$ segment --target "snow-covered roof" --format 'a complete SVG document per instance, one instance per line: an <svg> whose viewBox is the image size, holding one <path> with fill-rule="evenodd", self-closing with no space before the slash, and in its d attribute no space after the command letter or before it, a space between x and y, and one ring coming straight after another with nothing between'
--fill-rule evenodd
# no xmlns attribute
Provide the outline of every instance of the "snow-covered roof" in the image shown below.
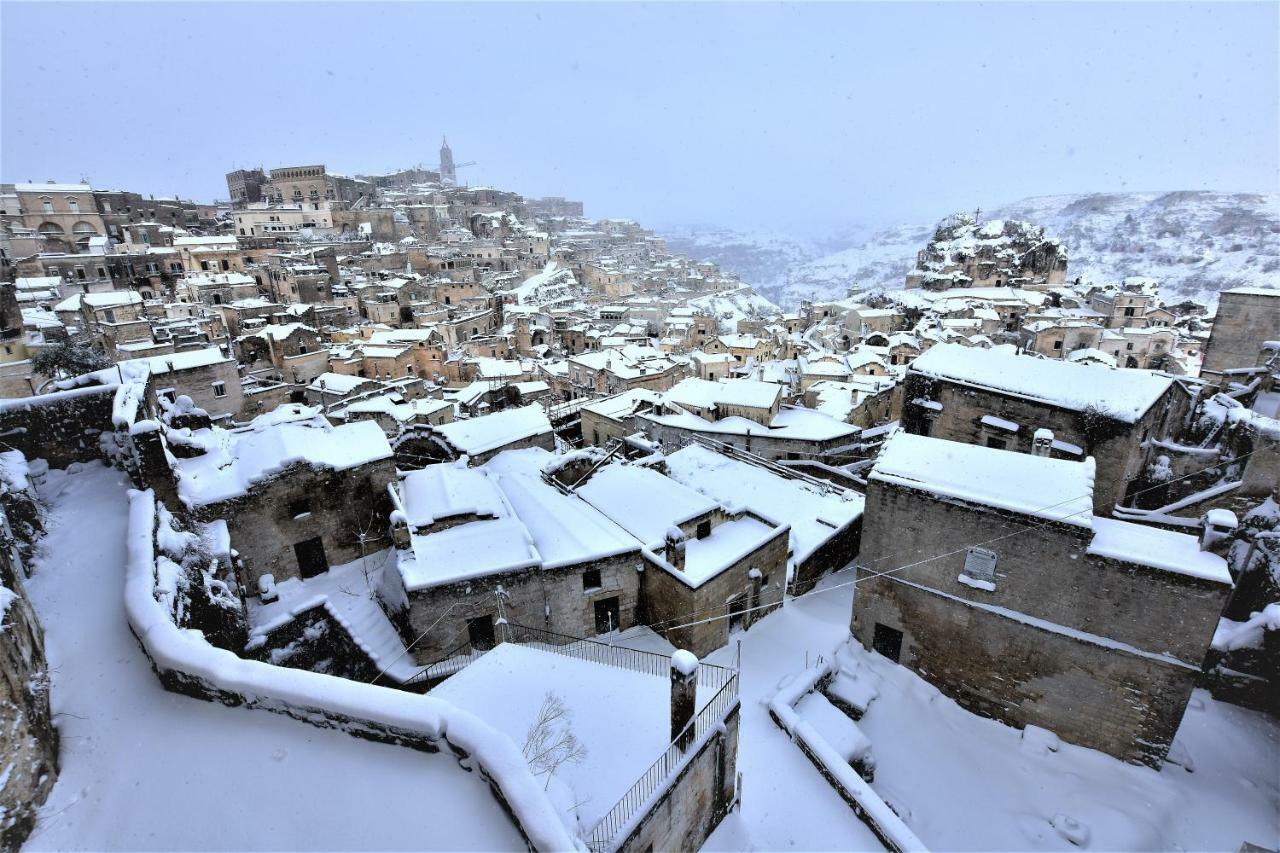
<svg viewBox="0 0 1280 853"><path fill-rule="evenodd" d="M291 464L303 462L317 468L345 470L393 456L392 450L381 428L373 420L333 426L316 409L297 404L286 404L253 420L246 426L231 430L215 427L192 431L177 431L170 436L170 442L185 434L184 442L204 450L203 455L173 460L181 497L189 506L199 506L242 496L253 486L275 475Z"/></svg>
<svg viewBox="0 0 1280 853"><path fill-rule="evenodd" d="M995 348L989 349L952 344L938 344L911 362L910 372L949 380L1019 396L1066 409L1081 410L1094 405L1120 420L1135 423L1172 385L1173 379L1148 371L1133 369L1109 369L1063 361L1008 354Z"/></svg>
<svg viewBox="0 0 1280 853"><path fill-rule="evenodd" d="M351 392L363 384L373 382L373 380L355 375L349 375L330 372L326 372L317 376L309 385L307 389L318 392L323 391L330 393L338 393L343 394Z"/></svg>
<svg viewBox="0 0 1280 853"><path fill-rule="evenodd" d="M670 477L730 507L746 506L774 520L790 524L794 561L803 561L838 532L862 515L865 499L855 492L834 487L820 488L802 480L783 477L758 466L736 460L698 445L689 445L666 458Z"/></svg>
<svg viewBox="0 0 1280 853"><path fill-rule="evenodd" d="M537 404L509 409L489 415L440 425L432 428L459 452L473 455L483 453L526 438L551 432L552 427L543 408Z"/></svg>
<svg viewBox="0 0 1280 853"><path fill-rule="evenodd" d="M433 465L404 474L400 482L400 492L407 523L413 528L426 527L442 519L460 515L500 517L505 514L505 505L494 481L485 471L451 463Z"/></svg>
<svg viewBox="0 0 1280 853"><path fill-rule="evenodd" d="M1092 520L1095 465L1092 457L1080 463L921 436L898 430L885 444L868 479L1044 519L1089 528Z"/></svg>
<svg viewBox="0 0 1280 853"><path fill-rule="evenodd" d="M1214 553L1202 550L1198 537L1122 520L1098 517L1092 519L1094 536L1087 550L1089 554L1146 566L1228 585L1233 582L1225 560Z"/></svg>
<svg viewBox="0 0 1280 853"><path fill-rule="evenodd" d="M650 408L662 401L662 393L644 388L636 388L613 396L594 401L582 406L582 410L591 412L615 420L628 417L634 414L638 407L646 405Z"/></svg>
<svg viewBox="0 0 1280 853"><path fill-rule="evenodd" d="M167 373L197 368L230 361L218 347L209 347L204 349L170 353L164 355L124 361L120 364L146 364L153 375L163 375Z"/></svg>
<svg viewBox="0 0 1280 853"><path fill-rule="evenodd" d="M776 404L781 394L781 385L744 379L714 381L691 377L681 381L666 392L665 400L672 403L708 408L719 404L726 405L768 409Z"/></svg>
<svg viewBox="0 0 1280 853"><path fill-rule="evenodd" d="M641 544L598 510L579 497L564 494L543 480L541 474L542 467L557 457L542 448L529 448L501 452L484 467L498 475L498 485L528 532L546 569L605 558L639 550Z"/></svg>
<svg viewBox="0 0 1280 853"><path fill-rule="evenodd" d="M613 464L596 471L588 481L577 489L577 494L650 548L656 550L663 548L667 532L671 527L712 511L718 506L718 502L649 468L627 465Z"/></svg>
<svg viewBox="0 0 1280 853"><path fill-rule="evenodd" d="M86 183L19 183L14 186L15 192L44 192L79 193L92 192L91 186Z"/></svg>

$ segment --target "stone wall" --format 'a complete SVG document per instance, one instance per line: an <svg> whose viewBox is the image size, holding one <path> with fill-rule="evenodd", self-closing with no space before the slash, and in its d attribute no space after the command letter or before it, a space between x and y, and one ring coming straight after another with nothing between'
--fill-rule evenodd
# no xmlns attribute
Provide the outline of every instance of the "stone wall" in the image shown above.
<svg viewBox="0 0 1280 853"><path fill-rule="evenodd" d="M112 431L112 414L116 387L103 385L78 388L67 391L10 401L0 401L0 438L11 448L21 450L28 459L44 458L51 467L62 468L73 462L84 462L101 458L98 436L104 431Z"/></svg>
<svg viewBox="0 0 1280 853"><path fill-rule="evenodd" d="M736 761L739 737L740 707L735 707L727 717L723 731L710 736L663 794L626 838L615 842L619 853L645 853L649 851L699 850L736 801L738 795Z"/></svg>
<svg viewBox="0 0 1280 853"><path fill-rule="evenodd" d="M756 568L764 575L758 605L764 607L781 604L789 549L789 530L781 530L761 548L737 561L697 588L692 588L665 568L649 563L642 576L642 594L644 605L644 623L661 633L674 645L701 657L726 644L730 631L729 609L731 600L739 599L742 605L734 610L755 607L750 570ZM742 628L771 611L764 609L744 614ZM703 623L673 630L666 627L699 621Z"/></svg>
<svg viewBox="0 0 1280 853"><path fill-rule="evenodd" d="M793 579L793 594L802 594L812 589L823 574L844 567L859 555L861 544L863 521L860 515L842 529L834 533L832 537L796 566Z"/></svg>
<svg viewBox="0 0 1280 853"><path fill-rule="evenodd" d="M1015 396L909 373L904 387L903 426L908 432L983 446L991 439L1006 440L1005 450L1030 452L1033 433L1040 428L1052 429L1056 440L1074 445L1097 460L1093 507L1098 514L1109 515L1113 505L1123 502L1128 484L1142 474L1149 454L1142 444L1148 438L1165 438L1167 430L1177 428L1189 400L1173 386L1134 424L1089 417L1079 412ZM982 424L983 416L994 416L1020 425L1016 434ZM942 405L941 412L930 412L912 401L926 398ZM1055 451L1054 455L1064 458L1081 458Z"/></svg>
<svg viewBox="0 0 1280 853"><path fill-rule="evenodd" d="M52 722L49 700L49 679L40 623L24 592L22 578L24 571L12 547L0 547L0 732L4 733L0 740L0 850L17 850L35 825L37 809L44 801L58 778L58 736ZM14 539L4 509L0 507L0 529L6 542Z"/></svg>
<svg viewBox="0 0 1280 853"><path fill-rule="evenodd" d="M874 482L868 492L852 628L858 641L873 649L876 623L903 632L900 660L968 709L1020 726L1039 724L1072 741L1157 767L1172 741L1230 588L1180 574L1091 556L1085 552L1093 533L1088 529L1036 521L1016 515L931 497L903 488ZM960 582L967 546L977 542L997 554L995 590L987 591ZM918 564L892 575L874 576L913 562ZM981 607L1001 608L1015 615L1004 616Z"/></svg>
<svg viewBox="0 0 1280 853"><path fill-rule="evenodd" d="M903 630L903 663L972 712L992 717L1019 728L1032 724L1051 730L1065 740L1159 769L1174 737L1199 674L1197 668L1172 665L1019 623L900 583L892 577L882 577L858 586L854 636L870 650L876 622Z"/></svg>
<svg viewBox="0 0 1280 853"><path fill-rule="evenodd" d="M425 634L411 650L418 664L432 663L469 641L467 620L489 616L496 622L499 617L497 591L500 586L506 595L502 603L504 616L511 623L577 637L595 636L594 601L618 596L620 628L624 630L636 624L640 593L641 559L638 551L609 558L552 569L533 568L465 580L408 593L407 643ZM590 568L601 571L601 587L584 591L583 573ZM386 572L395 573L395 567L388 566Z"/></svg>
<svg viewBox="0 0 1280 853"><path fill-rule="evenodd" d="M259 575L271 573L277 582L301 575L293 545L319 536L330 567L347 563L362 556L358 535L365 530L372 539L365 549L370 554L386 548L388 532L387 519L392 506L385 486L395 478L394 464L387 459L346 470L314 469L304 463L293 464L266 482L254 486L242 497L201 507L194 514L202 522L225 518L233 548L239 552L238 579L243 589L251 593L256 590ZM300 511L300 501L309 502L305 512ZM153 479L147 481L155 488L162 486Z"/></svg>
<svg viewBox="0 0 1280 853"><path fill-rule="evenodd" d="M1263 342L1275 339L1280 335L1280 323L1276 319L1280 306L1280 291L1265 293L1245 293L1226 291L1220 295L1217 313L1213 323L1209 340L1205 346L1201 375L1216 382L1221 379L1222 371L1256 366Z"/></svg>

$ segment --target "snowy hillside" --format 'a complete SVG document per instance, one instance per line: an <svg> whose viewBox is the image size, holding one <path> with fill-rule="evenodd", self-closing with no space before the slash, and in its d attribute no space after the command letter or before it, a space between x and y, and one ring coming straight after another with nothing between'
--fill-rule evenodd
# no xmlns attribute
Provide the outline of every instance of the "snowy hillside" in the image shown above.
<svg viewBox="0 0 1280 853"><path fill-rule="evenodd" d="M1069 255L1068 279L1113 280L1137 274L1158 278L1165 300L1184 298L1212 301L1221 289L1243 285L1280 286L1280 195L1198 192L1089 194L1036 197L982 211L983 218L1021 219L1040 225L1065 244ZM932 233L935 221L887 228L828 253L815 241L793 240L773 234L756 241L749 235L721 230L690 230L667 236L670 247L694 257L716 260L783 308L794 308L802 298L828 299L842 296L851 288L898 287ZM950 212L938 211L938 220Z"/></svg>
<svg viewBox="0 0 1280 853"><path fill-rule="evenodd" d="M769 316L779 313L779 307L749 287L743 287L733 290L714 294L690 300L690 306L704 310L719 318L721 331L735 332L738 320Z"/></svg>

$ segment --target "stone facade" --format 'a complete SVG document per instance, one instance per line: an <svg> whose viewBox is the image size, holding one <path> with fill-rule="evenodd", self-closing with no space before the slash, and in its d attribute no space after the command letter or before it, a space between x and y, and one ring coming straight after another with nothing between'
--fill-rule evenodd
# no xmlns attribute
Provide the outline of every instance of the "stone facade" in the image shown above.
<svg viewBox="0 0 1280 853"><path fill-rule="evenodd" d="M899 631L900 660L968 709L1019 727L1035 724L1052 730L1067 740L1158 767L1170 747L1231 586L1086 553L1093 532L1087 527L1033 519L872 480L868 490L852 631L865 648L875 649L883 637ZM996 579L992 590L978 589L959 580L972 542L996 554ZM877 575L901 564L903 554L942 555L893 574ZM1027 532L1009 537L1010 528Z"/></svg>
<svg viewBox="0 0 1280 853"><path fill-rule="evenodd" d="M28 459L44 458L51 467L62 468L73 462L85 462L101 458L99 437L102 432L111 430L115 386L91 386L13 401L4 401L0 406L0 433L9 447L21 450Z"/></svg>
<svg viewBox="0 0 1280 853"><path fill-rule="evenodd" d="M532 568L440 585L407 593L408 607L403 617L393 617L412 632L406 643L425 634L410 651L419 664L433 663L469 641L468 620L490 617L496 625L499 615L497 589L501 588L507 594L502 603L502 612L510 623L576 637L596 636L595 603L617 597L620 629L625 630L638 623L642 562L638 551L598 560L549 569ZM586 588L584 573L599 571L600 586ZM397 583L399 575L389 568L386 583ZM393 600L402 593L397 592L384 597ZM395 605L388 601L389 609L395 612Z"/></svg>
<svg viewBox="0 0 1280 853"><path fill-rule="evenodd" d="M1238 288L1220 293L1218 309L1204 353L1201 376L1212 381L1222 381L1224 371L1252 367L1258 364L1258 357L1265 342L1280 337L1280 289L1250 288Z"/></svg>
<svg viewBox="0 0 1280 853"><path fill-rule="evenodd" d="M232 546L239 552L237 575L243 590L255 591L259 576L272 573L277 582L302 575L295 546L319 538L328 566L344 564L363 556L358 536L364 531L372 540L364 551L371 554L386 546L387 520L391 507L386 487L395 477L394 463L389 458L341 471L315 469L303 462L290 465L268 481L253 486L241 497L200 507L194 514L200 521L226 520ZM178 506L172 498L165 504Z"/></svg>
<svg viewBox="0 0 1280 853"><path fill-rule="evenodd" d="M1142 474L1151 452L1143 445L1149 438L1162 439L1179 424L1190 400L1174 385L1133 424L1014 395L909 372L904 384L902 426L913 434L1030 453L1033 434L1042 427L1053 431L1055 443L1053 456L1079 460L1091 455L1097 462L1094 502L1095 511L1105 515L1126 499L1126 489ZM1019 426L1015 434L982 419L996 418ZM942 408L926 406L917 401L927 401Z"/></svg>
<svg viewBox="0 0 1280 853"><path fill-rule="evenodd" d="M17 548L0 548L0 730L5 734L0 739L0 849L17 850L35 825L37 808L43 803L58 778L58 735L53 725L49 701L49 678L40 623L23 590L23 567L16 557ZM0 507L0 528L7 542L13 538L4 509Z"/></svg>
<svg viewBox="0 0 1280 853"><path fill-rule="evenodd" d="M615 849L622 853L645 853L651 851L699 850L738 799L736 761L739 737L740 707L735 707L726 719L723 731L712 735L625 839L615 840Z"/></svg>
<svg viewBox="0 0 1280 853"><path fill-rule="evenodd" d="M644 623L661 633L675 646L688 650L701 657L726 644L732 630L748 627L782 602L789 548L789 529L780 529L777 534L760 548L738 560L698 587L692 587L664 567L652 564L646 567L642 579ZM761 574L758 582L751 575L753 568ZM686 627L671 628L690 622L703 623Z"/></svg>

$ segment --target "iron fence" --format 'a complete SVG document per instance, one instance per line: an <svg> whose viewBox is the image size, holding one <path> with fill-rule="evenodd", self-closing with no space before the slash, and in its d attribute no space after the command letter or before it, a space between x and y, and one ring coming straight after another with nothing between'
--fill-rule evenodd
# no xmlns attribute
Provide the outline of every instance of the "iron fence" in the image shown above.
<svg viewBox="0 0 1280 853"><path fill-rule="evenodd" d="M672 665L670 655L634 649L619 645L561 634L544 629L509 623L502 628L508 636L500 638L512 642L536 647L545 651L626 669L668 679ZM697 670L699 687L717 693L737 673L733 669L701 662Z"/></svg>

